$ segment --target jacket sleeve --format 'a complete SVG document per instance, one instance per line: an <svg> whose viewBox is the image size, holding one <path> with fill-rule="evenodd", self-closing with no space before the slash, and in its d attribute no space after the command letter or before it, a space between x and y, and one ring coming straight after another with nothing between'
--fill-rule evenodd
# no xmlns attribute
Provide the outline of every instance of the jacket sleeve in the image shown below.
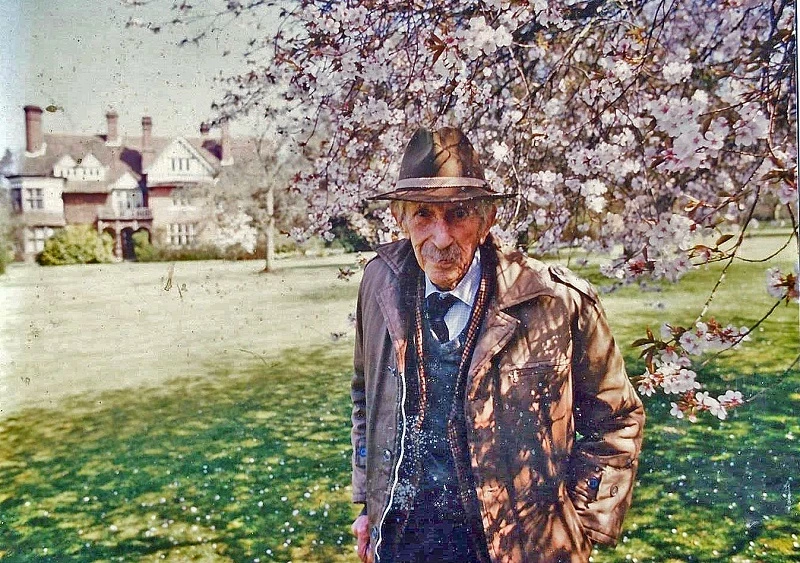
<svg viewBox="0 0 800 563"><path fill-rule="evenodd" d="M352 457L352 502L357 503L366 503L366 403L363 340L362 297L363 282L359 292L356 316L356 332L354 352L354 371L351 383L351 394L352 406L351 421L352 425L351 432L351 442L353 450Z"/></svg>
<svg viewBox="0 0 800 563"><path fill-rule="evenodd" d="M586 282L576 278L566 280L576 291L577 314L573 322L574 338L573 372L575 425L578 438L570 459L569 492L584 529L591 540L597 543L614 545L618 539L625 514L630 505L640 449L645 416L643 406L627 375L621 353L614 340L604 312L594 289Z"/></svg>

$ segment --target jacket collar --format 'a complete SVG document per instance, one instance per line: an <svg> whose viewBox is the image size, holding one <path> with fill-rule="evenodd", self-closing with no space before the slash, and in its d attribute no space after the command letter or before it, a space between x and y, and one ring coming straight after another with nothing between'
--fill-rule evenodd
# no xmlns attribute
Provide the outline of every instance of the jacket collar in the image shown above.
<svg viewBox="0 0 800 563"><path fill-rule="evenodd" d="M490 238L486 247L494 248L496 260L496 285L494 295L489 302L483 326L474 351L469 372L477 376L468 383L468 396L473 397L487 371L483 369L512 337L520 321L505 310L540 296L555 296L555 285L545 264L523 256L520 252L502 253ZM409 240L405 239L379 247L376 252L397 278L379 293L379 301L398 359L398 365L404 365L409 317L401 311L409 311L413 306L413 282L416 278L419 268ZM484 265L492 261L486 260Z"/></svg>
<svg viewBox="0 0 800 563"><path fill-rule="evenodd" d="M506 254L497 249L496 301L498 310L504 310L539 296L544 295L555 296L553 283L547 266L537 260L528 258L517 251Z"/></svg>
<svg viewBox="0 0 800 563"><path fill-rule="evenodd" d="M386 244L379 246L376 250L377 255L383 260L397 277L401 278L415 272L418 268L415 256L409 239L403 239L402 240Z"/></svg>

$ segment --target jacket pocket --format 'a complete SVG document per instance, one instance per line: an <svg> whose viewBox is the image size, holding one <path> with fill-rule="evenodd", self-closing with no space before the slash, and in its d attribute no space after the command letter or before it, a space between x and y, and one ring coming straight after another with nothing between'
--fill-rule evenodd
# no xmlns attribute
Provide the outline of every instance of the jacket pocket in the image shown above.
<svg viewBox="0 0 800 563"><path fill-rule="evenodd" d="M591 504L597 500L604 476L604 467L595 461L587 459L582 459L572 464L568 481L568 487L569 493L575 507L579 512L587 509Z"/></svg>
<svg viewBox="0 0 800 563"><path fill-rule="evenodd" d="M512 366L500 371L500 385L502 395L511 400L516 408L528 408L534 405L560 399L560 391L563 387L563 383L568 373L568 364L554 361L536 361L517 367Z"/></svg>

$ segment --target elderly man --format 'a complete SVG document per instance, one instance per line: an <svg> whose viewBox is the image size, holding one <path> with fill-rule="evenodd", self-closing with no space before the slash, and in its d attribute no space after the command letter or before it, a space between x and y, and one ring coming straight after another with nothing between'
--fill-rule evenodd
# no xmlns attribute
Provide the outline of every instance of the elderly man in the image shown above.
<svg viewBox="0 0 800 563"><path fill-rule="evenodd" d="M631 497L644 421L643 407L629 381L597 295L589 284L562 268L548 266L515 252L506 254L494 245L489 232L495 218L497 194L489 188L475 150L460 130L444 128L434 132L419 129L406 148L396 189L377 198L391 200L391 211L408 239L381 246L365 270L359 294L352 394L353 500L366 506L353 525L361 561L454 563L493 562L587 562L593 543L615 544Z"/></svg>

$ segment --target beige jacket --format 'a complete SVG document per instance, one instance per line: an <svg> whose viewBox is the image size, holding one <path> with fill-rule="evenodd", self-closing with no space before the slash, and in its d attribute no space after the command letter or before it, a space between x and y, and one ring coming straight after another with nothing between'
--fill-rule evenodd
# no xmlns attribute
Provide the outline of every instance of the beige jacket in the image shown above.
<svg viewBox="0 0 800 563"><path fill-rule="evenodd" d="M630 382L597 296L589 284L562 268L550 267L517 253L504 255L497 248L497 283L470 365L464 407L475 488L490 556L493 562L587 562L593 542L615 544L630 503L645 416L642 405ZM414 305L414 282L419 271L410 243L406 240L379 247L378 254L366 267L359 294L352 388L353 501L367 505L371 535L371 550L380 552L383 536L383 522L395 495L400 464L407 447L404 410L406 387L403 370L408 352L409 324Z"/></svg>

